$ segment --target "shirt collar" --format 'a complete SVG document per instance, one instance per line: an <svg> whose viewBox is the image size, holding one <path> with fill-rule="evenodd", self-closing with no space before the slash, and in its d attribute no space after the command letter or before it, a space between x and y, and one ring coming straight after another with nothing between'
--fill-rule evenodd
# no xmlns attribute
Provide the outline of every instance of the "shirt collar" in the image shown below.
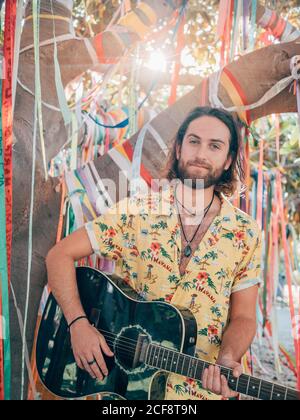
<svg viewBox="0 0 300 420"><path fill-rule="evenodd" d="M222 193L218 196L221 200L221 209L219 214L214 220L214 225L217 226L221 225L222 228L229 231L233 231L236 227L236 217L235 208L226 197ZM162 217L172 217L176 212L174 192L174 187L167 187L161 191L161 200L163 204L162 207L162 211L160 215L156 215L157 218Z"/></svg>

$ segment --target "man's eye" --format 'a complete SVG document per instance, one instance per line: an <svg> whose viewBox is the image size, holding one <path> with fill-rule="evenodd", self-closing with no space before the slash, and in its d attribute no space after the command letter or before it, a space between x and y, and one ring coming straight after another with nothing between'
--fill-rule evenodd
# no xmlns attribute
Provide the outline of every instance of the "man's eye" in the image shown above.
<svg viewBox="0 0 300 420"><path fill-rule="evenodd" d="M214 144L212 146L213 149L218 149L219 151L220 147L218 145Z"/></svg>

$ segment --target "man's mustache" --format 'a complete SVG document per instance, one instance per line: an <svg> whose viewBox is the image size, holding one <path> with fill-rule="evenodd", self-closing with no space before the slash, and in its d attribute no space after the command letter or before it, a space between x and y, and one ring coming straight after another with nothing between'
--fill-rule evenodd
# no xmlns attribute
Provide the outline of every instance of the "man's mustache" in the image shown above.
<svg viewBox="0 0 300 420"><path fill-rule="evenodd" d="M206 163L196 160L197 161L189 161L187 162L187 166L197 166L205 168L209 170L213 169L210 167L212 166L210 166Z"/></svg>

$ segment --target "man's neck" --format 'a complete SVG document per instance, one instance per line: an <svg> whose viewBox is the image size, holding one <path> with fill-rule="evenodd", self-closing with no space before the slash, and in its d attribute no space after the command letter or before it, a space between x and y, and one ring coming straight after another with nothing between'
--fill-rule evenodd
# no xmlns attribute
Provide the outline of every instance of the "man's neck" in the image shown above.
<svg viewBox="0 0 300 420"><path fill-rule="evenodd" d="M176 192L176 198L185 208L194 213L201 214L204 210L204 209L208 207L211 202L213 198L214 192L214 186L206 189L193 189L181 182L177 185Z"/></svg>

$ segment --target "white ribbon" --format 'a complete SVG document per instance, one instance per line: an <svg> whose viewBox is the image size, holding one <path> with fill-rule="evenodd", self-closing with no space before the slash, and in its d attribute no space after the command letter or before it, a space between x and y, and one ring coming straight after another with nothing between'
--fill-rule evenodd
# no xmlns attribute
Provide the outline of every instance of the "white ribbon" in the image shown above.
<svg viewBox="0 0 300 420"><path fill-rule="evenodd" d="M293 79L299 81L300 79L300 55L298 56L296 56L291 59L291 63L290 68L291 66L291 71Z"/></svg>
<svg viewBox="0 0 300 420"><path fill-rule="evenodd" d="M264 15L261 18L258 23L261 27L266 28L268 24L269 23L272 16L272 12L271 10L266 8Z"/></svg>
<svg viewBox="0 0 300 420"><path fill-rule="evenodd" d="M210 92L209 96L211 105L215 107L221 108L229 112L236 112L247 111L255 109L265 104L275 97L285 89L295 80L300 80L298 72L300 71L300 63L299 65L300 56L294 56L291 61L291 70L292 74L276 83L270 90L266 92L262 98L257 102L253 104L245 106L234 107L226 108L221 101L218 96L218 92L220 83L221 76L223 72L223 68L217 73L211 76L209 81L210 85ZM296 61L297 65L294 64Z"/></svg>

